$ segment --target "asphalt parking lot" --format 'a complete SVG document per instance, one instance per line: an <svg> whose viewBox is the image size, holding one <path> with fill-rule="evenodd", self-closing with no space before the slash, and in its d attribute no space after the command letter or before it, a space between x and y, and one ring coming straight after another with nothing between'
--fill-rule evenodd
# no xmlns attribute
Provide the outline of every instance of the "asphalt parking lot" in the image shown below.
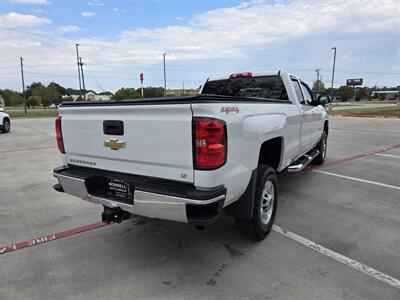
<svg viewBox="0 0 400 300"><path fill-rule="evenodd" d="M326 166L294 175L284 174L280 175L280 202L275 227L266 240L256 243L239 234L231 218L225 217L202 232L189 225L139 218L90 230L63 238L14 251L6 252L4 246L99 222L102 207L51 190L55 180L52 176L52 169L60 164L53 131L53 119L19 119L13 121L11 134L0 134L0 254L0 289L0 299L133 299L140 298L207 299L211 298L244 299L400 299L400 120L359 118L333 117L331 121Z"/></svg>

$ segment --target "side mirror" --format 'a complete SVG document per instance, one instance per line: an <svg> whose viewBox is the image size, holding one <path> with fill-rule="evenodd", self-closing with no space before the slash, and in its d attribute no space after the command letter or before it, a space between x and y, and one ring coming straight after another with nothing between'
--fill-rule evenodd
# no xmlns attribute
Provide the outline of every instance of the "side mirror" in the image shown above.
<svg viewBox="0 0 400 300"><path fill-rule="evenodd" d="M318 95L317 101L317 105L321 105L324 106L329 103L331 103L331 97L327 95L320 95L319 97Z"/></svg>

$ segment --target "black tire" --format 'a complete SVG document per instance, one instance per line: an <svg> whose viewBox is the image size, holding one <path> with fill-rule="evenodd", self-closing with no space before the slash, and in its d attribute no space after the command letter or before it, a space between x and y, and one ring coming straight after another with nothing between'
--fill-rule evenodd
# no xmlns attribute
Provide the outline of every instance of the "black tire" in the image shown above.
<svg viewBox="0 0 400 300"><path fill-rule="evenodd" d="M278 182L276 174L273 168L269 166L265 165L259 165L258 170L257 183L255 196L254 203L254 207L253 214L252 218L246 219L240 219L236 218L236 225L239 231L249 236L258 240L263 240L268 234L272 228L276 214L278 198ZM264 193L264 189L272 186L274 191L273 193L272 210L271 214L268 219L262 220L262 216L266 217L269 214L265 213L262 213L261 209L262 205L265 205L267 200L263 199ZM267 181L269 182L267 185Z"/></svg>
<svg viewBox="0 0 400 300"><path fill-rule="evenodd" d="M317 146L314 148L319 151L319 153L317 157L313 160L313 164L320 165L321 165L325 162L327 147L327 135L326 131L324 131L321 137L321 139Z"/></svg>
<svg viewBox="0 0 400 300"><path fill-rule="evenodd" d="M2 132L4 133L8 133L10 130L10 123L9 119L5 118L3 121L3 125Z"/></svg>

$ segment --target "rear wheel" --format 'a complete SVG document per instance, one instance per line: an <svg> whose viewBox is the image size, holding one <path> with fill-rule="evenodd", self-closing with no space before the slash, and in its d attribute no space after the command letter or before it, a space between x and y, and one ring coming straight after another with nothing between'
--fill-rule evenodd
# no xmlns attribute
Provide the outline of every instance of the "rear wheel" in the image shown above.
<svg viewBox="0 0 400 300"><path fill-rule="evenodd" d="M318 155L313 161L314 164L321 165L324 163L326 157L327 147L327 135L326 131L324 131L321 137L321 139L315 149L319 151L319 153Z"/></svg>
<svg viewBox="0 0 400 300"><path fill-rule="evenodd" d="M3 122L3 127L2 132L4 133L8 133L10 130L10 121L8 119L4 119Z"/></svg>
<svg viewBox="0 0 400 300"><path fill-rule="evenodd" d="M258 172L256 192L254 202L253 217L248 219L236 219L236 224L239 230L243 233L259 240L264 239L268 234L272 228L276 213L278 197L278 190L277 177L275 171L270 166L260 165L258 168Z"/></svg>

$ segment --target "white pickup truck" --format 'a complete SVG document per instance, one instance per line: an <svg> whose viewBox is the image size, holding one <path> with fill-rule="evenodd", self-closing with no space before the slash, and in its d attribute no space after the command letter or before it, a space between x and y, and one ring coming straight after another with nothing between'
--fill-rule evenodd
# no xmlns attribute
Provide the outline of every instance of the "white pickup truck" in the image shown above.
<svg viewBox="0 0 400 300"><path fill-rule="evenodd" d="M329 123L324 105L330 101L330 97L322 96L315 100L309 87L301 79L281 71L274 73L254 74L247 72L213 80L207 80L200 94L195 96L114 101L86 102L65 102L61 104L56 122L56 136L59 150L62 154L62 166L54 169L54 175L58 180L55 189L104 206L102 217L104 222L121 222L132 214L193 224L200 228L217 220L223 212L235 218L239 230L259 239L265 238L273 224L277 208L278 196L278 173L287 170L291 172L300 171L313 160L319 165L325 161Z"/></svg>
<svg viewBox="0 0 400 300"><path fill-rule="evenodd" d="M10 131L10 116L6 113L5 113L4 109L0 107L0 132L7 133Z"/></svg>

